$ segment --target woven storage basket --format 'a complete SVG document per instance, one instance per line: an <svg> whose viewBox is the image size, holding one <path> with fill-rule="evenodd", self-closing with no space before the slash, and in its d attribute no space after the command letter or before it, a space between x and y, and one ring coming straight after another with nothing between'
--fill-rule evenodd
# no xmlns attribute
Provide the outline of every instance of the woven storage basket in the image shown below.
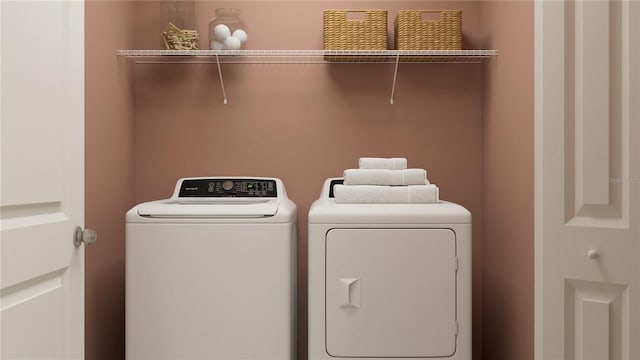
<svg viewBox="0 0 640 360"><path fill-rule="evenodd" d="M395 18L394 27L394 32L395 48L398 50L462 50L462 11L458 10L400 10ZM439 13L441 18L433 20L422 20L422 13Z"/></svg>
<svg viewBox="0 0 640 360"><path fill-rule="evenodd" d="M360 9L355 10L345 9L330 9L323 12L323 46L325 50L387 50L387 10L382 10ZM352 12L361 12L365 13L365 18L360 20L347 19L347 13Z"/></svg>

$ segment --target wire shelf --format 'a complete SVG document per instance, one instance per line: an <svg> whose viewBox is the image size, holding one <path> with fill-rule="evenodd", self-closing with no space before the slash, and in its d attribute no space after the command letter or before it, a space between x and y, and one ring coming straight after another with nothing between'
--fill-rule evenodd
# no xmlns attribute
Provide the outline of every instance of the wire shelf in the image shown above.
<svg viewBox="0 0 640 360"><path fill-rule="evenodd" d="M393 80L391 91L390 104L394 104L395 89L399 63L480 63L489 57L498 55L498 50L373 50L369 51L353 50L118 50L116 55L126 57L139 64L175 63L208 64L217 64L218 73L223 97L223 103L228 104L222 72L221 64L310 64L361 63L365 64L381 63L388 63L395 64Z"/></svg>
<svg viewBox="0 0 640 360"><path fill-rule="evenodd" d="M407 63L480 63L489 57L498 55L498 50L372 50L368 51L342 50L118 50L117 55L126 57L139 64L168 63L198 63L245 64L316 64L339 63L394 63L398 62Z"/></svg>

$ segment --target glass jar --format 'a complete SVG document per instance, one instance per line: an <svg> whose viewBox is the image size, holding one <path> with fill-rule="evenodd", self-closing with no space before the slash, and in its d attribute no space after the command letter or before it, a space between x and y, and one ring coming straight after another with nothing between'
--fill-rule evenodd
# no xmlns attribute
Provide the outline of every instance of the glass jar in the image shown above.
<svg viewBox="0 0 640 360"><path fill-rule="evenodd" d="M210 49L215 50L237 50L245 47L247 38L245 30L245 23L240 19L241 10L234 8L219 8L215 10L215 16L209 23L209 39ZM226 39L231 36L236 37L240 42L239 48L236 41L230 41ZM216 28L219 26L217 25L225 25L227 29L223 27ZM236 33L236 29L241 31Z"/></svg>
<svg viewBox="0 0 640 360"><path fill-rule="evenodd" d="M164 0L160 2L161 22L161 32L163 40L163 49L188 50L199 49L199 37L197 31L195 31L195 0Z"/></svg>
<svg viewBox="0 0 640 360"><path fill-rule="evenodd" d="M169 23L171 23L182 30L195 30L195 1L191 0L163 0L160 5L161 9L161 17L162 21L161 23L162 31L166 31L168 27Z"/></svg>

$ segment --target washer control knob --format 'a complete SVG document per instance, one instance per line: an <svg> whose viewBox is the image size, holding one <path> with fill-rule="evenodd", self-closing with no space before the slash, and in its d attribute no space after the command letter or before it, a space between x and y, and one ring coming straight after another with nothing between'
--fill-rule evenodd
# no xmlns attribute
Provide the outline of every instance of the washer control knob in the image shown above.
<svg viewBox="0 0 640 360"><path fill-rule="evenodd" d="M222 183L222 188L227 191L232 190L234 185L232 181L231 180L227 180Z"/></svg>

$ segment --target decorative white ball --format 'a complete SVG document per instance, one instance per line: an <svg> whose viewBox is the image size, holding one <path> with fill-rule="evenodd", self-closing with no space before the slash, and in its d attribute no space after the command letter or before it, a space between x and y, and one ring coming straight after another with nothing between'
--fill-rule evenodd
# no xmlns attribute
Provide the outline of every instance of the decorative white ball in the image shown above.
<svg viewBox="0 0 640 360"><path fill-rule="evenodd" d="M218 24L214 29L214 35L216 40L220 42L222 42L226 40L231 34L229 27L223 24Z"/></svg>
<svg viewBox="0 0 640 360"><path fill-rule="evenodd" d="M224 45L223 43L216 40L212 40L210 43L210 49L213 50L222 50L224 49Z"/></svg>
<svg viewBox="0 0 640 360"><path fill-rule="evenodd" d="M248 37L246 32L245 31L241 29L236 29L232 34L232 35L240 40L242 44L246 43Z"/></svg>
<svg viewBox="0 0 640 360"><path fill-rule="evenodd" d="M239 50L241 47L241 40L233 36L230 36L225 39L224 44L224 48L228 50Z"/></svg>

